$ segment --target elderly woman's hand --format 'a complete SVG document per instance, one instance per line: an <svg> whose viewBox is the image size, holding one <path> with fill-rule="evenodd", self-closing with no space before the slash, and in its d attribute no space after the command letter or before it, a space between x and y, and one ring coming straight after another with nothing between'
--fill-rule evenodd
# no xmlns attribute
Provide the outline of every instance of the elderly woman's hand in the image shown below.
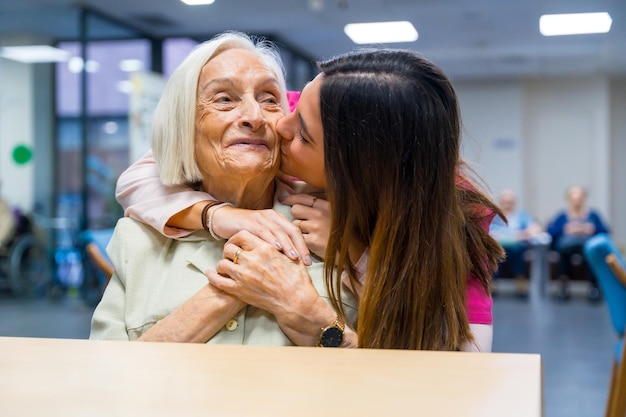
<svg viewBox="0 0 626 417"><path fill-rule="evenodd" d="M228 239L240 230L245 230L274 246L292 260L302 259L305 265L311 265L310 253L307 244L302 232L284 216L272 209L260 210L251 210L223 207L216 211L213 217L213 230L218 236Z"/></svg>
<svg viewBox="0 0 626 417"><path fill-rule="evenodd" d="M320 329L333 322L336 314L330 305L322 299L313 285L306 268L302 262L290 260L268 243L246 231L236 233L224 246L224 259L217 263L215 271L206 271L210 283L221 290L234 296L249 304L274 314L282 330L297 345L314 346L320 336Z"/></svg>
<svg viewBox="0 0 626 417"><path fill-rule="evenodd" d="M328 201L309 194L298 193L285 196L280 201L284 204L292 206L291 213L294 218L293 224L299 228L310 251L323 259L330 234L330 206Z"/></svg>

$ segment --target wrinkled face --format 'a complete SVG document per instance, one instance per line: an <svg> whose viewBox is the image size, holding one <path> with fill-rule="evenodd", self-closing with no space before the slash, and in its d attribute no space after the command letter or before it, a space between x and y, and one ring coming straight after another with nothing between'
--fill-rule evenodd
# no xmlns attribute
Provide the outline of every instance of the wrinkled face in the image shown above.
<svg viewBox="0 0 626 417"><path fill-rule="evenodd" d="M282 155L280 168L283 173L296 177L316 187L325 188L326 184L324 172L324 146L320 107L320 90L322 75L319 75L303 89L297 106L293 112L280 120L277 126L278 133L284 138L281 147Z"/></svg>
<svg viewBox="0 0 626 417"><path fill-rule="evenodd" d="M260 175L275 176L278 169L280 153L279 138L276 132L276 123L283 115L280 103L280 90L276 75L267 65L252 52L242 49L229 49L212 58L203 68L199 79L196 114L195 135L195 151L196 159L205 180L229 178L239 178L243 179Z"/></svg>

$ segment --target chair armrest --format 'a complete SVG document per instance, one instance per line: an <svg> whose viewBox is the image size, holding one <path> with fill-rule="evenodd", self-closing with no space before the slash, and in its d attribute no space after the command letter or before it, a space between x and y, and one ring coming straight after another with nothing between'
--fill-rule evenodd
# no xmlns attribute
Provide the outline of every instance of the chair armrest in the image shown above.
<svg viewBox="0 0 626 417"><path fill-rule="evenodd" d="M100 270L104 273L105 277L105 284L108 282L114 271L113 267L110 263L103 255L99 249L96 243L90 241L85 247L86 252L90 258Z"/></svg>
<svg viewBox="0 0 626 417"><path fill-rule="evenodd" d="M607 263L612 271L616 276L621 283L626 287L626 271L619 261L615 254L608 254L605 259Z"/></svg>

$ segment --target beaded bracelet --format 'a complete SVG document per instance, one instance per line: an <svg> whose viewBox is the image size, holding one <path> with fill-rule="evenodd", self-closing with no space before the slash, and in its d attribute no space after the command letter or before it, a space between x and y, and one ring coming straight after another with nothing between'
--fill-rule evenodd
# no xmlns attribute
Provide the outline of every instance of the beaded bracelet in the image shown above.
<svg viewBox="0 0 626 417"><path fill-rule="evenodd" d="M221 208L227 206L234 207L234 205L230 203L226 202L222 202L209 208L209 211L208 220L206 224L206 227L211 235L215 240L224 240L215 234L215 233L212 226L213 221L213 217L216 211Z"/></svg>
<svg viewBox="0 0 626 417"><path fill-rule="evenodd" d="M217 205L223 203L220 201L211 201L205 205L202 210L201 217L201 223L205 231L209 232L210 234L210 229L208 228L208 224L207 213L210 208Z"/></svg>

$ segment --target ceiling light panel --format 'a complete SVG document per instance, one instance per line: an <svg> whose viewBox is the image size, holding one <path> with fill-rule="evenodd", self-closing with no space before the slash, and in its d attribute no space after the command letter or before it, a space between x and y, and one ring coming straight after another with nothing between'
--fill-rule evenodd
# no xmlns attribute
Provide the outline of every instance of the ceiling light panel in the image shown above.
<svg viewBox="0 0 626 417"><path fill-rule="evenodd" d="M206 5L213 4L215 0L182 0L180 1L188 5Z"/></svg>
<svg viewBox="0 0 626 417"><path fill-rule="evenodd" d="M386 43L413 42L418 39L418 33L414 26L409 21L392 21L388 22L354 23L348 24L344 27L344 31L349 38L356 44L371 44Z"/></svg>
<svg viewBox="0 0 626 417"><path fill-rule="evenodd" d="M69 60L70 52L47 45L30 45L28 46L24 46L4 47L0 48L0 55L1 57L24 63L42 63L63 62Z"/></svg>
<svg viewBox="0 0 626 417"><path fill-rule="evenodd" d="M606 12L599 12L595 13L558 14L544 15L540 17L540 31L543 36L551 36L572 35L583 34L606 33L610 31L612 23L611 16Z"/></svg>

